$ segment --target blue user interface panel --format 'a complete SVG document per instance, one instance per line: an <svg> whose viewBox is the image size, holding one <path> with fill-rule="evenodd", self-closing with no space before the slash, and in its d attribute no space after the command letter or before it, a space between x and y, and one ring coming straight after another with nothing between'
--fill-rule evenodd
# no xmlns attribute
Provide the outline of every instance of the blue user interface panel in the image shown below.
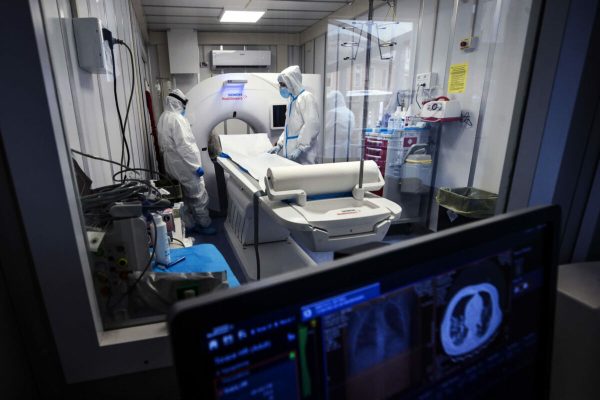
<svg viewBox="0 0 600 400"><path fill-rule="evenodd" d="M243 321L236 321L204 330L201 342L212 369L214 396L219 399L428 399L481 397L500 398L517 390L525 399L534 393L533 366L538 355L543 291L545 283L541 227L500 240L482 251L439 259L433 264L415 266L367 284ZM418 276L418 268L436 270L434 274L411 281L407 276Z"/></svg>

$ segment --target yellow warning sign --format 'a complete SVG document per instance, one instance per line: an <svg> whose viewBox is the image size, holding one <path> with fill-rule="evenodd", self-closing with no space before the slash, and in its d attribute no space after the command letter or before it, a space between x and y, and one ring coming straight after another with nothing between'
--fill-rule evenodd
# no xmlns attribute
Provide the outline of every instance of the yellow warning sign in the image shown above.
<svg viewBox="0 0 600 400"><path fill-rule="evenodd" d="M468 69L468 63L464 63L460 64L453 64L450 66L448 82L448 93L464 93L465 91L467 79Z"/></svg>

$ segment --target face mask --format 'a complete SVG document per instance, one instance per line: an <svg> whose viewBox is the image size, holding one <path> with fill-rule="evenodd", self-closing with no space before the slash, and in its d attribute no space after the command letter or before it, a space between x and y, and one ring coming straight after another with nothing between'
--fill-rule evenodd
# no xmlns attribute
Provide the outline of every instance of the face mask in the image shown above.
<svg viewBox="0 0 600 400"><path fill-rule="evenodd" d="M290 97L291 95L287 87L280 87L279 91L281 96L281 97L286 98Z"/></svg>
<svg viewBox="0 0 600 400"><path fill-rule="evenodd" d="M185 116L186 112L186 111L185 107L181 112L181 115L184 116Z"/></svg>

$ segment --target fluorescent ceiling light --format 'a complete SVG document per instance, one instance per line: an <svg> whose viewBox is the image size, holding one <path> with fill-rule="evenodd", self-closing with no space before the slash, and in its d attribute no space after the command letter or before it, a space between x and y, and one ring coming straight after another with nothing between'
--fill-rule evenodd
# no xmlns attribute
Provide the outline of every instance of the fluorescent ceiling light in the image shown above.
<svg viewBox="0 0 600 400"><path fill-rule="evenodd" d="M225 10L221 17L220 22L248 23L255 23L264 15L265 11L237 11Z"/></svg>
<svg viewBox="0 0 600 400"><path fill-rule="evenodd" d="M373 90L354 90L348 91L346 92L346 96L351 97L359 97L367 95L368 96L377 96L390 95L393 93L389 91L388 91L372 89Z"/></svg>

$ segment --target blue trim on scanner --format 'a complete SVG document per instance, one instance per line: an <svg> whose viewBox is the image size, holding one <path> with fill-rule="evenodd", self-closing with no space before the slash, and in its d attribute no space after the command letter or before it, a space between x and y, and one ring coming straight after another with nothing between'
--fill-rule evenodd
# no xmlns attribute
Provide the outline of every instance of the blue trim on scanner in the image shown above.
<svg viewBox="0 0 600 400"><path fill-rule="evenodd" d="M338 193L325 194L313 195L307 196L307 200L310 201L328 199L339 198L352 197L352 193L350 192L340 192Z"/></svg>
<svg viewBox="0 0 600 400"><path fill-rule="evenodd" d="M233 160L231 158L227 153L221 152L219 155L219 157L227 159L231 159L237 165L240 170L244 172L249 174L249 172L248 170L244 168Z"/></svg>
<svg viewBox="0 0 600 400"><path fill-rule="evenodd" d="M314 201L328 199L341 198L352 197L352 193L350 192L339 192L337 193L325 194L313 195L307 196L307 201ZM295 204L295 201L291 200L281 200L285 203L290 204Z"/></svg>

